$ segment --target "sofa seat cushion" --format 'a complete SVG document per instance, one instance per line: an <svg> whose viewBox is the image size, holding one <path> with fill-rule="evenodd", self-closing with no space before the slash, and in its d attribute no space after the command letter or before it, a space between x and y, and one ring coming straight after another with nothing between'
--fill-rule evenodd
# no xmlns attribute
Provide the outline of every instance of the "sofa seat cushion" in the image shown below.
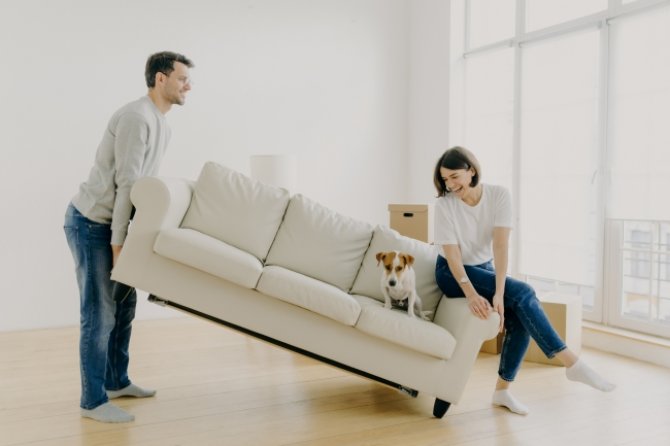
<svg viewBox="0 0 670 446"><path fill-rule="evenodd" d="M275 237L287 207L290 195L287 190L262 183L233 170L209 161L204 166L195 185L192 201L181 225L185 228L194 229L254 255L260 260L264 260Z"/></svg>
<svg viewBox="0 0 670 446"><path fill-rule="evenodd" d="M154 251L167 258L230 281L247 288L255 288L261 274L263 265L256 257L250 254L207 235L191 229L179 228L171 228L160 231L154 245Z"/></svg>
<svg viewBox="0 0 670 446"><path fill-rule="evenodd" d="M384 308L383 304L375 299L358 295L351 295L361 305L361 314L355 327L368 334L425 354L442 359L449 359L453 353L456 345L456 340L446 329L434 323L417 318L410 318L406 311Z"/></svg>
<svg viewBox="0 0 670 446"><path fill-rule="evenodd" d="M416 278L416 290L423 303L423 310L432 312L431 317L433 317L443 293L439 288L435 279L435 268L438 252L435 246L401 235L395 230L380 225L375 228L370 246L366 253L359 273L352 288L350 293L372 297L384 303L384 298L381 292L380 281L383 267L377 265L376 255L378 252L396 250L411 254L415 259L413 267Z"/></svg>
<svg viewBox="0 0 670 446"><path fill-rule="evenodd" d="M263 270L256 290L265 294L319 314L349 326L355 325L361 310L359 303L351 296L336 287L279 266L266 266Z"/></svg>

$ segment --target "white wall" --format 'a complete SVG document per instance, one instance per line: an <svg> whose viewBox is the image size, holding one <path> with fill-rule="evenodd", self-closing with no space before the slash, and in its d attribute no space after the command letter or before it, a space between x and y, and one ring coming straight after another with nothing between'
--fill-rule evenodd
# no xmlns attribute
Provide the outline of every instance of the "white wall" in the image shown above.
<svg viewBox="0 0 670 446"><path fill-rule="evenodd" d="M207 0L179 1L3 0L0 4L0 49L4 59L0 72L0 186L3 202L0 237L0 331L78 324L78 299L72 261L61 229L65 207L87 173L107 120L119 106L144 94L143 67L149 53L166 49L182 52L195 61L194 86L184 107L175 107L168 115L174 134L161 170L162 175L195 178L205 160L214 160L248 173L250 154L287 153L295 155L298 166L297 190L340 212L375 223L388 222L387 203L428 200L418 182L430 181L423 172L426 156L422 155L418 164L409 163L410 173L421 171L420 179L407 176L410 124L409 102L415 113L430 107L427 88L421 88L420 101L410 100L422 77L410 82L410 46L415 49L419 39L441 35L414 29L419 19L435 26L427 7L446 2L419 0ZM432 160L436 146L427 139L441 133L439 125L428 123L416 139ZM173 312L139 300L138 318L174 316ZM424 71L431 53L423 53L416 60Z"/></svg>
<svg viewBox="0 0 670 446"><path fill-rule="evenodd" d="M432 179L435 164L437 160L448 147L449 101L450 46L449 44L450 2L442 0L412 0L410 11L410 47L409 56L410 72L409 76L408 155L408 200L412 203L432 203L436 194Z"/></svg>

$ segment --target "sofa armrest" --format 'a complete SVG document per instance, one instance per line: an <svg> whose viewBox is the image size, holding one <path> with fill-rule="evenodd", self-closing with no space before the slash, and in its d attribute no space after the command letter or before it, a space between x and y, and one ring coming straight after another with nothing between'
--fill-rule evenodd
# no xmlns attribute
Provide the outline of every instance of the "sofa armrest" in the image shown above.
<svg viewBox="0 0 670 446"><path fill-rule="evenodd" d="M468 332L474 332L481 342L492 338L497 335L500 322L500 316L496 313L492 312L486 320L480 319L473 315L467 305L466 299L452 298L442 297L437 309L433 322L448 330L458 342Z"/></svg>
<svg viewBox="0 0 670 446"><path fill-rule="evenodd" d="M136 209L136 214L143 216L140 220L144 225L154 226L160 229L168 227L178 227L183 219L190 205L193 192L194 182L182 179L154 177L144 177L137 181L131 191L131 200Z"/></svg>
<svg viewBox="0 0 670 446"><path fill-rule="evenodd" d="M435 317L433 322L448 330L456 340L456 347L451 357L447 362L447 367L457 370L450 375L450 379L440 381L433 394L446 401L453 403L457 403L466 384L478 355L483 341L495 337L498 332L500 318L498 314L492 312L486 320L479 319L471 313L464 298L447 298L443 296L438 306Z"/></svg>
<svg viewBox="0 0 670 446"><path fill-rule="evenodd" d="M158 233L163 229L174 227L179 227L190 205L193 192L194 182L188 180L180 179L153 177L144 177L136 182L131 191L131 199L136 210L119 258L112 272L112 279L134 286L143 269L153 253L153 247Z"/></svg>

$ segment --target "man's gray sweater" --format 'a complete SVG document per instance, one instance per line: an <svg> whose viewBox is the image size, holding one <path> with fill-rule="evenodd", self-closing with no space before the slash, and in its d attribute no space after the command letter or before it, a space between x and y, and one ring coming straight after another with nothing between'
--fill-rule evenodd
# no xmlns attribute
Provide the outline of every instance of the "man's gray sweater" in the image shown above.
<svg viewBox="0 0 670 446"><path fill-rule="evenodd" d="M136 180L144 176L156 175L170 138L171 132L163 115L147 95L122 107L111 118L96 152L94 165L91 170L87 181L81 184L78 194L72 199L72 203L77 210L89 219L98 223L111 224L112 235L111 244L122 245L125 240L132 211L132 204L130 200L130 190Z"/></svg>

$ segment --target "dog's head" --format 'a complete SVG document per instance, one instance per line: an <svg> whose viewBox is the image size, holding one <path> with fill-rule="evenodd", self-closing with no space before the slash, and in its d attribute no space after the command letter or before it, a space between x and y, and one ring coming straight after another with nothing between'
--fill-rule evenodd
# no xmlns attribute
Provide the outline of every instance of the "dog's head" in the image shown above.
<svg viewBox="0 0 670 446"><path fill-rule="evenodd" d="M376 253L377 265L383 264L382 281L391 288L395 287L402 281L402 277L410 267L411 268L415 258L409 254L397 251L389 251Z"/></svg>

